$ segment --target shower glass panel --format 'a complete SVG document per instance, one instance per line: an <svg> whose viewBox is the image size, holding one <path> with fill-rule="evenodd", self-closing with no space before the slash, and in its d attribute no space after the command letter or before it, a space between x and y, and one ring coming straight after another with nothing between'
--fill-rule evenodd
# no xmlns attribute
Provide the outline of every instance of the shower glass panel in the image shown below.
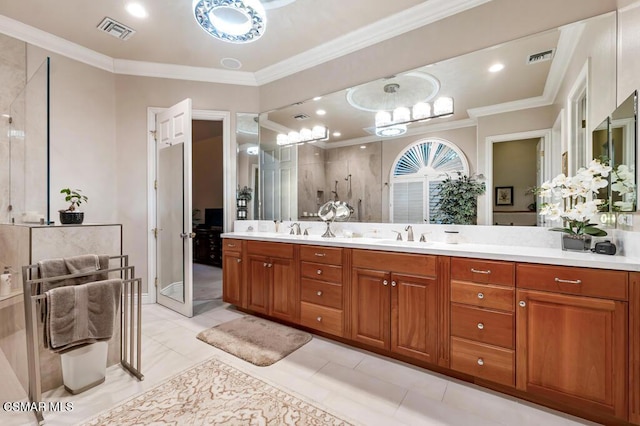
<svg viewBox="0 0 640 426"><path fill-rule="evenodd" d="M49 200L49 77L49 59L48 57L28 81L25 87L10 105L9 150L9 209L8 221L15 223L50 223Z"/></svg>

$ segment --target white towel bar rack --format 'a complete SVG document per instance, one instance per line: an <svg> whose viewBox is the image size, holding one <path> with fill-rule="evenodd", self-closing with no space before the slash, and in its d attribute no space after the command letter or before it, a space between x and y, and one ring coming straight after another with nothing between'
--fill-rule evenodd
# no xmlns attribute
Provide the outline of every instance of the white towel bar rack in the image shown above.
<svg viewBox="0 0 640 426"><path fill-rule="evenodd" d="M109 256L110 266L112 261L119 260L119 266L106 269L46 278L38 278L39 265L35 264L22 267L24 307L28 364L28 395L30 402L41 403L42 393L40 366L39 340L38 330L40 301L47 296L40 291L42 283L109 273L119 273L122 281L120 330L121 334L120 363L127 371L139 380L143 380L144 376L141 372L141 316L142 282L141 278L135 278L135 266L129 266L128 255ZM39 425L44 424L43 411L37 410L34 413Z"/></svg>

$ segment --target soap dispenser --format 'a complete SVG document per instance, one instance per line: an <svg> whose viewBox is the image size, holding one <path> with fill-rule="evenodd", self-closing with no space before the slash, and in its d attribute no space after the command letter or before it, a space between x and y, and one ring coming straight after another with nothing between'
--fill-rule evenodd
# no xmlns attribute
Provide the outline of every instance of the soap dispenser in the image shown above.
<svg viewBox="0 0 640 426"><path fill-rule="evenodd" d="M5 266L3 272L0 276L0 296L6 296L10 294L12 285L11 284L11 273L9 267Z"/></svg>

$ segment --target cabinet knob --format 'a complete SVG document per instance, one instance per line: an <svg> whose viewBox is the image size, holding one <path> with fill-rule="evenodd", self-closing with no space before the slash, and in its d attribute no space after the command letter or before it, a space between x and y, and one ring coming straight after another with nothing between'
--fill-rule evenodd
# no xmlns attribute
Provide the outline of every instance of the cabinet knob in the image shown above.
<svg viewBox="0 0 640 426"><path fill-rule="evenodd" d="M483 366L484 364L484 360L482 358L478 358L477 363L479 366Z"/></svg>
<svg viewBox="0 0 640 426"><path fill-rule="evenodd" d="M265 262L263 263L263 267L267 267L268 264Z"/></svg>
<svg viewBox="0 0 640 426"><path fill-rule="evenodd" d="M240 259L236 259L237 261L237 263L241 263L242 260Z"/></svg>
<svg viewBox="0 0 640 426"><path fill-rule="evenodd" d="M484 298L484 294L481 292L480 291L477 295L478 299L482 299Z"/></svg>
<svg viewBox="0 0 640 426"><path fill-rule="evenodd" d="M272 263L268 263L267 266L269 268L270 268L274 265Z"/></svg>
<svg viewBox="0 0 640 426"><path fill-rule="evenodd" d="M392 281L391 284L394 288L397 284L396 281Z"/></svg>
<svg viewBox="0 0 640 426"><path fill-rule="evenodd" d="M317 275L321 275L322 274L322 270L320 269L319 269L316 271Z"/></svg>
<svg viewBox="0 0 640 426"><path fill-rule="evenodd" d="M383 285L386 286L388 285L388 281L387 280L383 280Z"/></svg>
<svg viewBox="0 0 640 426"><path fill-rule="evenodd" d="M520 301L519 304L519 306L524 308L525 306L526 308L526 302L524 301Z"/></svg>
<svg viewBox="0 0 640 426"><path fill-rule="evenodd" d="M322 318L323 317L319 316L316 318L317 322L322 322Z"/></svg>
<svg viewBox="0 0 640 426"><path fill-rule="evenodd" d="M323 292L322 294L322 291L317 291L317 296L322 296Z"/></svg>
<svg viewBox="0 0 640 426"><path fill-rule="evenodd" d="M482 323L478 323L477 326L477 328L481 330L484 329L484 324Z"/></svg>

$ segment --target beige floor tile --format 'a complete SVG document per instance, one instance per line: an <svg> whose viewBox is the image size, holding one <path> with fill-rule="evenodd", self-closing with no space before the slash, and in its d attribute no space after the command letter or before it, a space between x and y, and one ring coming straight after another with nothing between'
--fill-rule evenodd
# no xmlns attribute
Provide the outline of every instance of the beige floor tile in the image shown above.
<svg viewBox="0 0 640 426"><path fill-rule="evenodd" d="M389 415L380 412L367 406L352 400L342 394L332 393L328 398L323 401L324 406L336 415L341 416L346 420L358 425L371 426L406 426L406 424Z"/></svg>
<svg viewBox="0 0 640 426"><path fill-rule="evenodd" d="M308 343L299 349L298 351L305 354L311 354L317 357L323 358L333 363L352 369L356 367L365 357L365 352L345 345L315 336L309 343Z"/></svg>

